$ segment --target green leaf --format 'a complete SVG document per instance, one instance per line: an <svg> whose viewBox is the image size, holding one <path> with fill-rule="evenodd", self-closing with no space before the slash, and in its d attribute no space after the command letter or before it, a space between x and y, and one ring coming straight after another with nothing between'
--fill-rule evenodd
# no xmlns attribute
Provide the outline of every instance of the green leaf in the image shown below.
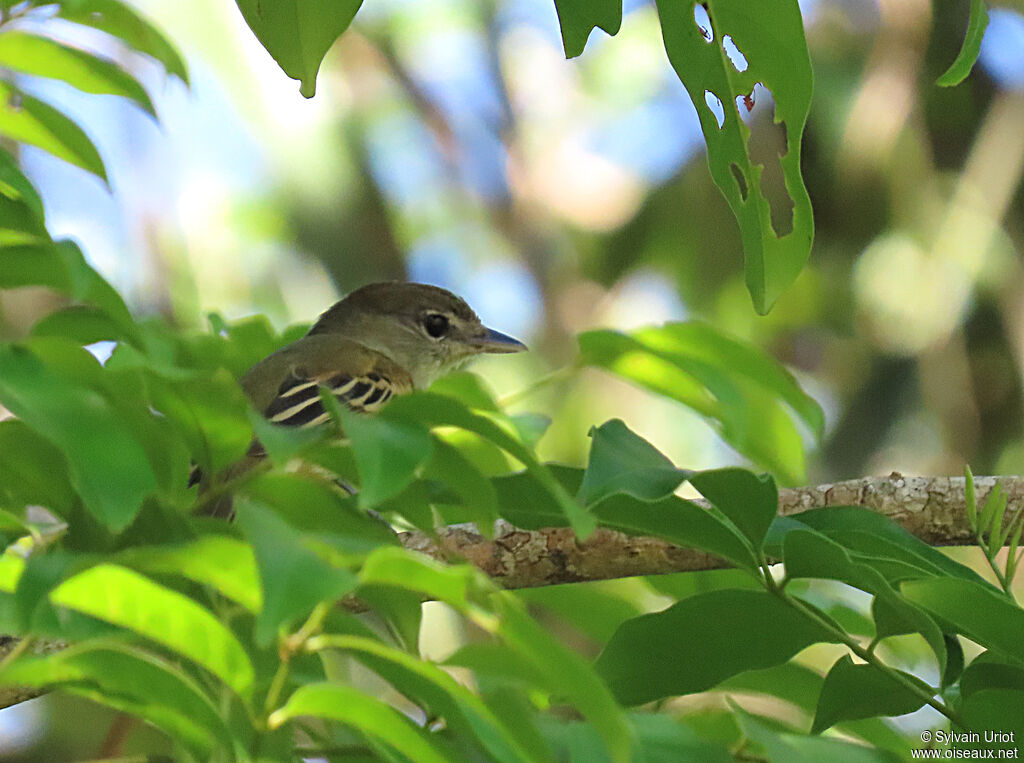
<svg viewBox="0 0 1024 763"><path fill-rule="evenodd" d="M979 55L982 42L989 20L985 0L972 0L968 24L964 41L960 50L952 64L938 79L936 84L943 87L949 87L957 85L969 75Z"/></svg>
<svg viewBox="0 0 1024 763"><path fill-rule="evenodd" d="M246 697L252 686L255 674L250 659L234 635L208 611L184 595L159 585L131 570L112 564L102 564L90 568L66 580L49 594L51 603L86 614L132 631L162 645L204 667L241 695Z"/></svg>
<svg viewBox="0 0 1024 763"><path fill-rule="evenodd" d="M590 723L598 730L613 761L629 761L632 734L624 715L605 682L601 681L597 672L576 653L562 644L523 611L522 606L511 594L506 593L494 596L494 602L501 618L497 634L545 677L549 691L568 698Z"/></svg>
<svg viewBox="0 0 1024 763"><path fill-rule="evenodd" d="M67 459L72 483L93 515L113 531L123 530L136 515L143 499L157 488L157 480L146 451L107 399L95 390L77 383L43 362L39 356L24 347L8 345L0 347L0 401L16 415L62 450Z"/></svg>
<svg viewBox="0 0 1024 763"><path fill-rule="evenodd" d="M600 526L633 535L654 536L683 547L700 549L722 557L744 569L755 570L758 564L750 549L733 528L702 507L674 496L652 503L638 501L627 496L614 496L597 505L593 512Z"/></svg>
<svg viewBox="0 0 1024 763"><path fill-rule="evenodd" d="M0 503L12 508L23 508L32 504L46 507L58 516L66 517L75 499L75 492L69 480L67 467L63 454L50 441L31 429L24 421L9 419L0 422L0 472L4 475L0 482Z"/></svg>
<svg viewBox="0 0 1024 763"><path fill-rule="evenodd" d="M6 246L50 239L45 227L43 206L37 192L21 171L14 159L8 152L0 148L0 245Z"/></svg>
<svg viewBox="0 0 1024 763"><path fill-rule="evenodd" d="M872 749L863 745L826 737L818 737L779 731L777 726L768 723L734 705L733 710L742 731L742 738L755 750L768 760L789 763L819 763L824 760L833 763L896 763L904 758L885 750Z"/></svg>
<svg viewBox="0 0 1024 763"><path fill-rule="evenodd" d="M145 546L127 549L117 554L113 560L119 564L149 574L178 575L204 585L208 585L253 613L258 613L262 608L262 590L253 549L244 542L226 535L204 535L190 542L173 546Z"/></svg>
<svg viewBox="0 0 1024 763"><path fill-rule="evenodd" d="M996 749L995 758L998 759L1007 752L1012 755L1019 750L1019 740L1024 738L1024 717L1019 710L1024 704L1024 692L1008 690L989 689L974 693L964 700L961 713L968 727L980 732L990 732L994 730L1004 736L991 742L976 744L969 748Z"/></svg>
<svg viewBox="0 0 1024 763"><path fill-rule="evenodd" d="M761 591L724 589L690 597L660 612L644 615L624 623L612 638L597 660L595 668L611 687L616 697L626 705L635 705L669 696L693 693L710 689L725 679L744 671L781 664L809 645L818 642L835 642L835 637L771 594Z"/></svg>
<svg viewBox="0 0 1024 763"><path fill-rule="evenodd" d="M813 216L809 197L801 176L801 139L810 107L813 79L798 0L776 0L752 4L746 0L709 0L705 5L711 20L713 41L707 41L695 21L692 3L658 0L657 7L669 60L688 92L701 120L712 177L728 202L740 226L745 256L746 283L757 311L764 315L800 272L809 255L813 236ZM793 205L791 233L779 237L773 228L770 203L761 185L763 167L755 163L748 143L750 131L740 117L736 98L751 94L757 82L772 92L776 122L785 126L785 146L779 157L787 191ZM740 73L721 45L725 35L731 37L749 65ZM720 127L704 96L708 91L720 100L724 109L724 124Z"/></svg>
<svg viewBox="0 0 1024 763"><path fill-rule="evenodd" d="M357 507L355 498L341 492L336 485L312 475L291 473L272 473L257 477L241 488L241 492L265 506L272 506L276 514L290 526L306 534L307 540L328 546L345 557L356 561L382 545L396 545L398 541L395 533L383 522Z"/></svg>
<svg viewBox="0 0 1024 763"><path fill-rule="evenodd" d="M927 684L910 674L900 671L893 671L908 682L918 687L923 694L913 692L870 664L854 664L849 655L843 655L832 667L825 679L818 702L811 733L818 734L841 721L868 718L879 716L898 716L919 710L935 692Z"/></svg>
<svg viewBox="0 0 1024 763"><path fill-rule="evenodd" d="M188 85L189 79L184 60L160 31L128 5L118 0L62 0L58 6L57 15L65 20L97 29L118 38L134 51L148 55L160 62L169 74L175 75Z"/></svg>
<svg viewBox="0 0 1024 763"><path fill-rule="evenodd" d="M190 373L181 379L166 378L147 368L148 384L153 406L172 422L187 444L192 457L202 469L212 475L236 463L244 456L252 441L253 430L248 417L249 402L231 374L222 368L212 373ZM118 368L127 356L116 353L107 364L107 368Z"/></svg>
<svg viewBox="0 0 1024 763"><path fill-rule="evenodd" d="M414 393L391 401L376 418L410 421L426 427L453 426L475 434L496 445L523 464L529 473L544 489L580 538L585 540L595 526L594 518L575 501L547 467L541 464L531 450L517 438L513 427L493 418L482 412L471 410L455 399L430 393Z"/></svg>
<svg viewBox="0 0 1024 763"><path fill-rule="evenodd" d="M436 479L451 488L461 499L467 520L475 523L478 530L485 538L492 538L494 533L494 523L498 516L498 500L494 486L460 451L434 435L433 440L432 454L423 471L424 477ZM444 515L443 506L440 512Z"/></svg>
<svg viewBox="0 0 1024 763"><path fill-rule="evenodd" d="M920 633L935 654L940 672L946 671L948 655L946 642L937 624L923 611L900 598L883 575L868 565L855 562L843 547L820 533L806 529L794 529L786 534L783 543L783 557L787 576L794 579L805 578L817 578L837 580L874 595L873 610L877 639L905 633Z"/></svg>
<svg viewBox="0 0 1024 763"><path fill-rule="evenodd" d="M582 53L591 32L595 27L599 27L612 37L617 33L621 25L622 15L622 0L555 0L565 54L570 59L578 56Z"/></svg>
<svg viewBox="0 0 1024 763"><path fill-rule="evenodd" d="M58 110L42 101L22 92L8 83L0 80L0 134L8 138L36 146L68 162L92 173L104 181L108 180L103 162L94 144L75 122Z"/></svg>
<svg viewBox="0 0 1024 763"><path fill-rule="evenodd" d="M143 87L130 73L113 63L85 52L50 39L11 29L0 36L0 66L22 73L61 80L84 92L120 96L132 100L155 119L156 113L151 100Z"/></svg>
<svg viewBox="0 0 1024 763"><path fill-rule="evenodd" d="M124 333L120 325L104 311L96 307L85 305L76 305L49 313L34 325L31 332L33 336L65 338L79 345L83 346L106 340L115 341L124 338Z"/></svg>
<svg viewBox="0 0 1024 763"><path fill-rule="evenodd" d="M67 294L77 301L89 303L104 311L120 330L117 338L136 339L136 325L123 300L113 287L88 263L78 245L71 241L58 241L6 247L0 255L0 288L12 288L31 285L48 287Z"/></svg>
<svg viewBox="0 0 1024 763"><path fill-rule="evenodd" d="M956 562L910 533L886 517L866 508L838 506L812 509L789 516L778 527L797 522L817 531L846 548L865 564L871 565L879 558L897 560L919 570L918 575L948 576L968 580L987 585L973 570ZM776 531L773 524L771 536Z"/></svg>
<svg viewBox="0 0 1024 763"><path fill-rule="evenodd" d="M317 73L325 54L338 37L348 28L363 0L235 0L248 26L288 76L301 82L300 93L309 99L315 94Z"/></svg>
<svg viewBox="0 0 1024 763"><path fill-rule="evenodd" d="M10 199L24 203L35 217L42 223L45 217L43 205L38 193L32 184L22 172L13 156L6 150L0 147L0 193Z"/></svg>
<svg viewBox="0 0 1024 763"><path fill-rule="evenodd" d="M989 649L998 651L1024 662L1024 639L1020 638L1024 630L1024 611L992 589L967 580L952 578L939 578L928 580L907 581L901 584L900 590L904 597L952 624L958 632Z"/></svg>
<svg viewBox="0 0 1024 763"><path fill-rule="evenodd" d="M37 688L56 688L83 696L152 723L180 741L201 758L207 758L211 750L227 741L229 734L210 699L201 688L184 673L161 659L134 648L110 642L92 642L74 646L50 655L19 660L0 671L0 683Z"/></svg>
<svg viewBox="0 0 1024 763"><path fill-rule="evenodd" d="M645 501L657 501L671 494L686 479L687 472L678 468L650 443L632 431L620 419L614 419L590 430L592 441L588 463L577 498L585 506L592 506L610 495L623 493Z"/></svg>
<svg viewBox="0 0 1024 763"><path fill-rule="evenodd" d="M395 547L385 547L373 552L367 559L359 573L360 583L393 586L420 593L429 598L444 602L460 611L468 611L484 599L485 595L495 591L496 587L488 577L471 565L444 565L423 554Z"/></svg>
<svg viewBox="0 0 1024 763"><path fill-rule="evenodd" d="M353 653L357 659L419 705L446 719L446 726L458 734L478 740L488 754L488 760L513 762L533 759L518 743L513 733L491 712L480 698L436 666L374 640L357 636L336 636L328 635L315 638L308 645L309 650L338 649Z"/></svg>
<svg viewBox="0 0 1024 763"><path fill-rule="evenodd" d="M360 477L359 501L363 507L372 507L398 494L411 483L417 471L431 456L433 443L427 428L417 422L381 416L364 416L338 407L343 429L354 453Z"/></svg>
<svg viewBox="0 0 1024 763"><path fill-rule="evenodd" d="M289 624L298 617L308 615L318 603L337 600L355 588L358 582L356 576L347 570L332 566L310 549L300 534L270 509L252 500L242 497L236 499L236 514L238 523L253 545L262 578L264 605L257 619L256 642L264 647L277 635L278 629Z"/></svg>
<svg viewBox="0 0 1024 763"><path fill-rule="evenodd" d="M639 330L628 334L607 330L584 332L578 336L582 364L603 368L646 389L682 403L711 421L726 441L744 455L790 482L801 482L804 475L804 450L800 435L787 409L793 413L814 435L820 437L824 424L823 414L817 403L801 389L793 377L771 357L700 322L687 322Z"/></svg>
<svg viewBox="0 0 1024 763"><path fill-rule="evenodd" d="M339 722L351 727L384 746L396 750L410 760L426 763L445 763L448 759L433 742L428 734L403 715L382 701L367 695L350 686L333 683L315 683L302 686L293 693L283 707L273 712L268 721L272 729L298 717L311 716Z"/></svg>
<svg viewBox="0 0 1024 763"><path fill-rule="evenodd" d="M979 656L964 670L960 684L961 696L966 697L977 692L992 689L1003 689L1024 692L1024 666L1008 664L999 660L997 656L987 652Z"/></svg>
<svg viewBox="0 0 1024 763"><path fill-rule="evenodd" d="M778 492L774 481L770 475L756 475L749 471L737 468L725 468L691 474L689 481L702 495L735 524L756 549L760 550L769 527L778 512Z"/></svg>

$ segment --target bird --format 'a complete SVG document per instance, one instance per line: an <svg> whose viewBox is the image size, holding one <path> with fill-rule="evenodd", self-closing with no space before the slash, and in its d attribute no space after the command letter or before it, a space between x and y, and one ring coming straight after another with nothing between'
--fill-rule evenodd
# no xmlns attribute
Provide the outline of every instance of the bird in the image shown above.
<svg viewBox="0 0 1024 763"><path fill-rule="evenodd" d="M319 390L323 386L353 413L373 414L395 396L429 387L435 380L482 354L515 353L528 349L521 341L485 326L465 301L446 289L429 284L391 281L370 284L354 290L321 314L306 334L255 364L238 381L254 408L274 424L306 428L320 426L331 418L321 402ZM229 477L240 474L265 455L255 440L244 460L227 470ZM218 501L207 512L215 516L230 516L230 502ZM190 477L189 486L205 481L197 467Z"/></svg>

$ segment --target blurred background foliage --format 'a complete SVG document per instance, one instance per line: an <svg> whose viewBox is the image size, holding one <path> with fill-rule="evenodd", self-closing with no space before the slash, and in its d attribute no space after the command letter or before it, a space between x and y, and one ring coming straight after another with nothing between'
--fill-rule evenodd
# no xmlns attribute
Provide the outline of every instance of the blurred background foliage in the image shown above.
<svg viewBox="0 0 1024 763"><path fill-rule="evenodd" d="M968 461L977 474L1023 472L1024 274L1020 254L1024 232L1024 20L1019 3L993 6L978 67L955 89L933 85L958 51L969 15L967 0L808 0L801 4L817 86L804 143L803 174L815 208L816 239L809 266L766 318L756 316L745 289L738 227L708 173L696 112L665 58L653 2L625 0L622 30L613 40L595 30L584 56L565 62L551 0L370 0L326 58L314 100L305 100L250 33L232 2L138 0L135 4L175 41L189 65L190 88L102 37L84 40L131 70L145 84L161 123L124 99L85 95L59 82L18 76L20 88L60 104L94 139L107 166L109 185L32 147L19 148L21 164L42 193L51 235L72 237L139 315L157 313L185 329L207 330L210 311L232 319L262 311L279 327L311 320L341 294L372 280L409 279L440 284L464 296L487 323L525 340L535 352L476 366L500 396L515 396L512 410L542 411L555 421L538 448L543 458L582 464L591 426L613 416L623 419L680 465L698 469L742 461L697 414L592 370L566 376L525 396L516 393L576 355L575 333L598 327L629 329L674 319L701 318L764 349L787 364L827 413L825 440L808 458L812 483L882 473L957 474ZM0 339L17 339L61 303L52 292L29 288L0 292ZM768 97L758 98L748 122L769 176L780 140ZM635 580L604 586L630 613L657 593ZM23 724L0 729L11 755ZM68 26L65 41L81 44L82 29ZM607 631L605 620L576 627Z"/></svg>

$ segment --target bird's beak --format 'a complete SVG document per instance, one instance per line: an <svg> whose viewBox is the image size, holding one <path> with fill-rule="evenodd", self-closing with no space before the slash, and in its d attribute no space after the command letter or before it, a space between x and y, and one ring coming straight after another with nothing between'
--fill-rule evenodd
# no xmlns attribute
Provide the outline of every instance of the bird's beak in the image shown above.
<svg viewBox="0 0 1024 763"><path fill-rule="evenodd" d="M480 353L513 353L527 350L528 348L521 342L509 336L492 329L485 329L484 334L471 340L473 345Z"/></svg>

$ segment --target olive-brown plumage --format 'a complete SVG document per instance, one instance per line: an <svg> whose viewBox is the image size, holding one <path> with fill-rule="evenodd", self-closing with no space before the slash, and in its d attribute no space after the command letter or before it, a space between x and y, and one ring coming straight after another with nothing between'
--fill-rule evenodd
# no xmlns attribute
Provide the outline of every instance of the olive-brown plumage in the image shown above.
<svg viewBox="0 0 1024 763"><path fill-rule="evenodd" d="M319 398L319 387L327 387L344 404L356 412L373 413L395 396L429 386L434 380L480 354L518 352L526 349L521 342L484 326L464 300L440 287L414 283L389 282L370 284L352 292L323 313L307 334L254 365L239 381L255 408L276 424L305 427L316 426L329 419ZM263 454L256 443L247 458L229 470L230 475L239 474ZM225 509L217 506L212 513L224 515Z"/></svg>

